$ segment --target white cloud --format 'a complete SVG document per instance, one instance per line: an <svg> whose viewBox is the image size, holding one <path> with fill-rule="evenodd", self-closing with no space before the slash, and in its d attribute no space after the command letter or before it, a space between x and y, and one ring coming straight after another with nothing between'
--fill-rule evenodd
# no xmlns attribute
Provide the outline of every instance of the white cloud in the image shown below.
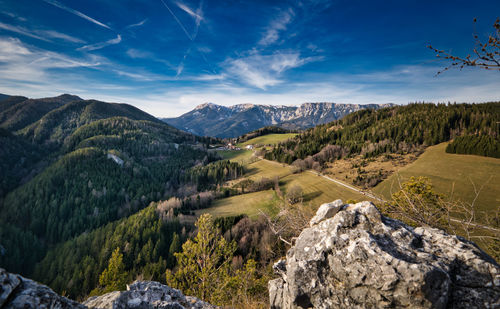
<svg viewBox="0 0 500 309"><path fill-rule="evenodd" d="M264 90L270 86L274 86L282 82L280 76L287 70L299 67L309 62L320 60L322 58L316 57L301 58L299 52L290 52L286 53L276 53L269 55L262 55L258 53L245 57L236 59L229 59L225 61L226 72L228 76L234 77L247 84Z"/></svg>
<svg viewBox="0 0 500 309"><path fill-rule="evenodd" d="M225 74L203 74L191 78L187 78L190 80L199 81L207 81L222 80L226 78Z"/></svg>
<svg viewBox="0 0 500 309"><path fill-rule="evenodd" d="M0 38L0 61L7 62L13 58L15 59L32 54L21 42L19 39L11 38Z"/></svg>
<svg viewBox="0 0 500 309"><path fill-rule="evenodd" d="M91 51L101 49L111 45L115 45L120 43L122 40L121 35L118 34L116 38L115 39L111 39L106 41L88 45L83 46L77 49L77 50L82 51Z"/></svg>
<svg viewBox="0 0 500 309"><path fill-rule="evenodd" d="M2 11L1 13L12 18L22 22L26 22L27 20L27 19L21 16L19 16L11 12Z"/></svg>
<svg viewBox="0 0 500 309"><path fill-rule="evenodd" d="M51 30L38 30L37 33L39 33L50 38L60 39L63 40L74 43L85 43L85 41L80 39L66 34Z"/></svg>
<svg viewBox="0 0 500 309"><path fill-rule="evenodd" d="M26 29L22 27L14 26L10 25L0 22L0 29L2 29L16 33L33 38L44 41L49 41L49 40L45 38L33 33Z"/></svg>
<svg viewBox="0 0 500 309"><path fill-rule="evenodd" d="M276 42L279 38L279 32L287 29L288 24L290 24L295 14L293 10L290 7L288 10L284 11L274 20L270 24L263 36L258 43L259 45L266 46Z"/></svg>
<svg viewBox="0 0 500 309"><path fill-rule="evenodd" d="M150 52L142 50L134 49L135 48L131 48L127 50L126 53L130 58L135 59L141 59L154 58L154 55Z"/></svg>
<svg viewBox="0 0 500 309"><path fill-rule="evenodd" d="M49 38L54 39L59 39L70 42L75 43L85 43L85 41L75 37L66 34L51 30L35 29L31 30L20 26L15 26L7 24L0 22L0 29L2 29L33 38L44 41L50 42Z"/></svg>
<svg viewBox="0 0 500 309"><path fill-rule="evenodd" d="M89 21L92 23L111 30L112 29L108 26L92 18L81 12L66 6L54 0L42 0L47 3L64 10L70 13L80 17Z"/></svg>
<svg viewBox="0 0 500 309"><path fill-rule="evenodd" d="M41 84L49 83L51 80L49 70L56 69L61 69L81 67L95 67L100 66L101 62L99 57L92 56L81 59L72 58L58 53L42 50L32 48L22 43L19 39L13 38L0 38L0 75L4 84L8 81L14 81L22 83Z"/></svg>
<svg viewBox="0 0 500 309"><path fill-rule="evenodd" d="M195 12L186 5L180 2L176 2L177 6L185 12L189 14L190 16L194 18L196 24L199 26L200 23L203 18L202 14L201 7L196 10L198 11Z"/></svg>

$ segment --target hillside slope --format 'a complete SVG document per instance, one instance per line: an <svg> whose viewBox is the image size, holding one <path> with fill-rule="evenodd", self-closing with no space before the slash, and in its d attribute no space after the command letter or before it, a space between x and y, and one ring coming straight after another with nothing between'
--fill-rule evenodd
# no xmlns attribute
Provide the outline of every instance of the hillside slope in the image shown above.
<svg viewBox="0 0 500 309"><path fill-rule="evenodd" d="M75 130L82 126L97 120L118 116L122 116L134 120L147 120L153 122L160 122L159 120L137 108L127 104L109 103L93 100L82 100L71 102L53 110L46 114L39 120L28 126L20 131L22 136L31 141L41 144L60 144Z"/></svg>
<svg viewBox="0 0 500 309"><path fill-rule="evenodd" d="M194 165L205 164L217 159L203 148L206 140L181 131L130 105L109 103L92 100L77 100L70 96L63 96L56 100L48 100L44 108L55 107L65 100L69 102L49 111L38 120L15 132L0 127L0 159L2 171L0 181L0 234L1 244L0 265L10 270L29 274L37 261L41 258L48 247L126 216L130 215L147 206L150 202L171 196L179 187L190 181L188 172ZM21 100L12 107L18 108L19 113L6 114L6 123L24 123L18 120L30 115L32 111L46 111L36 106L42 106L44 101ZM31 251L29 255L23 253Z"/></svg>
<svg viewBox="0 0 500 309"><path fill-rule="evenodd" d="M179 129L201 136L212 136L224 138L229 137L236 137L257 129L267 126L280 126L287 129L303 129L308 128L335 120L355 111L367 108L374 109L391 106L393 104L370 104L366 105L354 104L320 103L306 103L299 106L286 106L243 104L236 105L228 107L210 103L206 103L198 106L193 110L177 118L164 118L163 121L170 124Z"/></svg>
<svg viewBox="0 0 500 309"><path fill-rule="evenodd" d="M65 94L56 97L37 99L26 99L28 98L18 96L10 97L0 102L0 127L4 128L11 131L17 131L38 120L51 111L73 101L81 101L82 99L76 96Z"/></svg>

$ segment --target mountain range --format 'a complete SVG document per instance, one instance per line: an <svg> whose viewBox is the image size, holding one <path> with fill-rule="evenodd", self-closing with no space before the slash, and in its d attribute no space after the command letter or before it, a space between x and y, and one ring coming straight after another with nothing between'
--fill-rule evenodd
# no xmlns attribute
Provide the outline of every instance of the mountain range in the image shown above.
<svg viewBox="0 0 500 309"><path fill-rule="evenodd" d="M268 105L244 104L240 104L227 107L211 103L205 103L198 106L193 110L178 117L174 118L162 118L163 121L179 129L201 136L211 136L223 138L240 136L251 131L267 126L277 126L291 130L304 129L312 127L339 119L348 114L363 109L377 109L395 105L391 103L385 104L351 104L329 103L305 103L298 106Z"/></svg>

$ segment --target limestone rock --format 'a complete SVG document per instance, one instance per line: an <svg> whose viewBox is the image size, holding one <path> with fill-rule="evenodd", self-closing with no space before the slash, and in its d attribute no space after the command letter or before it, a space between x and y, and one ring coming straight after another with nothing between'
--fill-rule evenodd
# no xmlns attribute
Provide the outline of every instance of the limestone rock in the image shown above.
<svg viewBox="0 0 500 309"><path fill-rule="evenodd" d="M316 215L310 220L310 226L312 226L326 219L333 217L343 206L342 200L338 199L340 200L335 200L334 202L322 204L317 211Z"/></svg>
<svg viewBox="0 0 500 309"><path fill-rule="evenodd" d="M57 294L49 288L36 282L18 275L11 274L0 268L0 308L21 308L26 309L31 308L35 309L56 308L60 309L79 308L84 309L86 307L76 302L61 296Z"/></svg>
<svg viewBox="0 0 500 309"><path fill-rule="evenodd" d="M147 309L152 308L167 309L182 309L186 308L199 309L211 309L216 307L200 300L194 297L184 296L181 291L153 281L137 281L127 286L127 291L115 291L101 296L88 298L84 303L88 308L101 309L119 309L134 308Z"/></svg>
<svg viewBox="0 0 500 309"><path fill-rule="evenodd" d="M25 309L74 309L85 309L89 308L102 309L147 309L151 308L166 309L212 309L217 307L190 296L184 296L181 291L169 287L153 281L137 281L128 286L126 291L116 291L108 293L104 295L90 298L82 304L76 302L59 295L46 286L25 278L19 275L11 274L0 268L0 308Z"/></svg>
<svg viewBox="0 0 500 309"><path fill-rule="evenodd" d="M412 228L399 221L382 216L375 206L369 202L345 205L332 217L303 230L293 247L287 252L286 261L279 261L274 268L280 278L268 282L271 308L457 308L500 308L500 267L495 260L479 249L475 244L460 237L449 235L440 230L427 227Z"/></svg>

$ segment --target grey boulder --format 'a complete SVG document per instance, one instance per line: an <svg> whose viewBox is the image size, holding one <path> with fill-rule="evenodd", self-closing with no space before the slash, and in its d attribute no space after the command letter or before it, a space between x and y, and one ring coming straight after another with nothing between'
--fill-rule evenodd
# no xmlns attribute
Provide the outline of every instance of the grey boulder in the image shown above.
<svg viewBox="0 0 500 309"><path fill-rule="evenodd" d="M166 309L182 309L186 308L195 309L211 309L217 307L190 296L184 296L181 291L153 281L137 281L127 286L127 291L117 291L108 293L101 296L93 297L86 300L83 304L94 309L123 309L134 308L147 309L151 308Z"/></svg>
<svg viewBox="0 0 500 309"><path fill-rule="evenodd" d="M294 246L287 252L286 261L282 260L275 264L274 268L279 278L269 282L270 308L475 308L500 308L500 268L497 262L472 243L460 237L449 235L440 230L427 227L412 228L399 221L384 217L371 202L362 202L355 204L343 205L334 216L319 222L315 220L311 227L303 230L297 239Z"/></svg>
<svg viewBox="0 0 500 309"><path fill-rule="evenodd" d="M19 275L11 274L0 268L0 308L27 309L36 309L34 308L47 309L51 308L60 309L67 309L72 308L85 309L86 307L74 301L59 295L49 288L34 281L23 277Z"/></svg>

